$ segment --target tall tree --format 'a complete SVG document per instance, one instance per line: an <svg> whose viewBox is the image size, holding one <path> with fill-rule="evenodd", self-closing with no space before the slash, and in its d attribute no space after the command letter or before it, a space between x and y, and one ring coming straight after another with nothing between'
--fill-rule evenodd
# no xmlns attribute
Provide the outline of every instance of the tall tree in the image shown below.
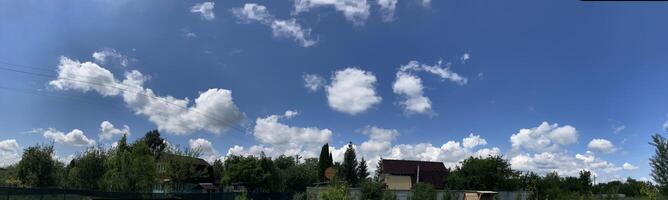
<svg viewBox="0 0 668 200"><path fill-rule="evenodd" d="M344 176L346 181L352 186L357 186L358 180L358 167L357 169L358 162L356 158L356 154L352 144L352 142L350 142L344 154L344 160L342 164L343 170L343 172L342 172Z"/></svg>
<svg viewBox="0 0 668 200"><path fill-rule="evenodd" d="M376 165L376 169L374 177L375 181L380 181L380 176L382 173L382 162L383 158L381 156L378 161Z"/></svg>
<svg viewBox="0 0 668 200"><path fill-rule="evenodd" d="M55 186L59 183L58 176L58 161L54 160L53 157L54 150L53 145L35 145L24 150L21 161L18 164L18 179L24 186L39 187L44 187Z"/></svg>
<svg viewBox="0 0 668 200"><path fill-rule="evenodd" d="M367 179L369 175L368 168L365 160L363 156L359 162L359 165L357 171L358 175L358 179L359 181L363 181Z"/></svg>
<svg viewBox="0 0 668 200"><path fill-rule="evenodd" d="M446 183L449 189L459 189L500 190L508 189L510 190L515 189L513 184L509 183L512 177L516 176L517 172L511 169L508 161L499 156L495 156L486 158L476 157L470 157L461 162L461 165L456 168L447 178L447 182Z"/></svg>
<svg viewBox="0 0 668 200"><path fill-rule="evenodd" d="M327 142L326 144L324 144L321 150L318 162L318 179L321 181L326 181L325 174L325 170L330 167L334 166L330 151L329 150L329 146Z"/></svg>
<svg viewBox="0 0 668 200"><path fill-rule="evenodd" d="M652 168L651 175L654 180L660 188L662 193L668 194L668 142L665 137L658 134L652 135L652 142L649 143L655 147L655 153L650 160L650 164Z"/></svg>
<svg viewBox="0 0 668 200"><path fill-rule="evenodd" d="M147 144L152 153L152 154L156 156L164 151L166 147L166 144L164 140L160 135L159 131L157 130L152 130L148 132L147 132L143 138L141 140Z"/></svg>
<svg viewBox="0 0 668 200"><path fill-rule="evenodd" d="M155 158L153 154L153 150L149 148L147 143L139 141L127 146L127 137L124 135L119 141L117 146L108 152L108 158L105 164L107 169L103 179L103 184L107 190L118 191L146 192L151 190L155 181L156 175L156 171Z"/></svg>
<svg viewBox="0 0 668 200"><path fill-rule="evenodd" d="M97 190L101 188L101 181L103 176L106 171L105 161L106 159L106 152L99 148L88 148L84 153L77 156L73 159L67 167L67 182L70 187L78 189Z"/></svg>

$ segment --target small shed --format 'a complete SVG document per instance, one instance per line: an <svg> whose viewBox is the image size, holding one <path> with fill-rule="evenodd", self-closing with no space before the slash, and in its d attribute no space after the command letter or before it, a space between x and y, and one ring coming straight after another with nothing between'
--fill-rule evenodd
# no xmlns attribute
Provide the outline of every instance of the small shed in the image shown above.
<svg viewBox="0 0 668 200"><path fill-rule="evenodd" d="M464 194L464 200L494 200L494 198L498 193L499 192L489 191L465 191Z"/></svg>

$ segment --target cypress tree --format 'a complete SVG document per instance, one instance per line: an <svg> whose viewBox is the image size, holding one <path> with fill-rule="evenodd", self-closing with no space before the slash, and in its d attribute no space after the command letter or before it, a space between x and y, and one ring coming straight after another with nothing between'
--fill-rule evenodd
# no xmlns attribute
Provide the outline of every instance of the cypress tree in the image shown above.
<svg viewBox="0 0 668 200"><path fill-rule="evenodd" d="M352 142L350 142L346 151L344 155L344 160L342 164L343 170L343 175L348 183L352 186L357 186L358 180L358 168L357 170L358 161L356 160L356 156L355 151L353 147Z"/></svg>
<svg viewBox="0 0 668 200"><path fill-rule="evenodd" d="M324 175L325 175L325 170L328 168L333 166L333 164L331 154L329 150L329 146L327 142L326 144L324 144L321 150L318 162L318 176L320 181L325 181L326 179Z"/></svg>

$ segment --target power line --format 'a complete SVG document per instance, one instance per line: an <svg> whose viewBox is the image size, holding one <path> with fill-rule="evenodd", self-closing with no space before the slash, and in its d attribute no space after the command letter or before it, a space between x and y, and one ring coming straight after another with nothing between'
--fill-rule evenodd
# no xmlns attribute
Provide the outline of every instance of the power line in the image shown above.
<svg viewBox="0 0 668 200"><path fill-rule="evenodd" d="M156 97L152 95L147 95L142 87L140 91L133 91L129 90L130 85L120 84L126 86L125 88L118 87L114 85L105 84L101 83L75 79L66 77L60 77L46 74L38 73L27 71L4 67L0 67L0 70L2 70L30 75L50 78L63 79L78 82L85 84L94 85L105 87L110 87L118 89L124 91L145 96L162 102L168 104L178 107L187 111L192 111L204 117L217 121L226 125L230 128L245 134L245 132L243 129L239 129L235 123L227 122L223 120L214 117L198 111L196 109L192 109L176 104L172 103L161 98ZM29 68L40 69L39 68L22 65L18 65L6 62L0 60L0 63L7 65L18 67L24 67ZM80 75L69 74L74 76L78 76ZM88 77L94 79L98 77ZM134 87L141 88L136 86Z"/></svg>

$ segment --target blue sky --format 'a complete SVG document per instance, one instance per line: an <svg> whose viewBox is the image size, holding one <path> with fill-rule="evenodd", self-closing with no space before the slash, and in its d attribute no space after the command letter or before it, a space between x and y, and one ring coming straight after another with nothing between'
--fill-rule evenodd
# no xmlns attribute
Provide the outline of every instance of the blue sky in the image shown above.
<svg viewBox="0 0 668 200"><path fill-rule="evenodd" d="M546 172L555 170L569 176L582 169L593 170L603 181L626 177L649 178L648 158L654 153L648 143L651 134L664 132L663 125L668 118L668 92L661 87L666 85L668 32L663 19L668 18L667 5L645 2L600 3L572 1L495 1L345 0L245 1L99 1L9 1L0 3L0 122L0 149L4 165L15 163L23 148L34 144L55 141L58 158L64 160L91 145L111 146L123 133L130 132L130 139L141 137L146 131L158 128L172 145L203 148L205 158L211 160L233 153L248 155L263 151L271 155L288 154L315 155L324 142L331 142L337 158L346 143L351 140L371 164L377 157L444 161L449 167L470 155L503 154L516 169Z"/></svg>

